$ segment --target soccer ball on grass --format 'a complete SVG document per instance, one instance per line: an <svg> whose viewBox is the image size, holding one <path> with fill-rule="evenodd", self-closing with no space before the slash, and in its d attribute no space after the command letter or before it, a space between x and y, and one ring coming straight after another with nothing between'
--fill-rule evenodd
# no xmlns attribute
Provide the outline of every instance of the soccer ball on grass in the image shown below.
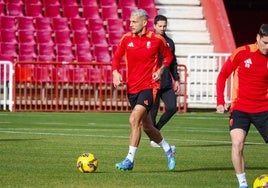
<svg viewBox="0 0 268 188"><path fill-rule="evenodd" d="M97 169L98 165L98 161L96 157L95 158L94 154L90 153L84 153L78 157L77 162L77 167L80 172L85 173L91 173L95 171Z"/></svg>
<svg viewBox="0 0 268 188"><path fill-rule="evenodd" d="M255 179L254 183L253 184L253 188L268 188L268 174L265 174L261 175Z"/></svg>

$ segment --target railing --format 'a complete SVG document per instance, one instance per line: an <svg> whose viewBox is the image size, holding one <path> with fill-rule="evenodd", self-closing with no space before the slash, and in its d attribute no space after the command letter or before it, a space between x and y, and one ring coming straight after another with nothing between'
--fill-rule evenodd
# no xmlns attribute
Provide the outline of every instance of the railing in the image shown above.
<svg viewBox="0 0 268 188"><path fill-rule="evenodd" d="M189 108L216 108L216 82L218 74L222 66L227 59L231 55L228 53L209 53L207 54L204 53L200 54L190 54L187 59L188 77L187 94L188 98L187 102ZM227 82L227 85L225 90L225 94L226 98L225 99L227 103L230 103L231 97L231 81L232 77L231 76Z"/></svg>
<svg viewBox="0 0 268 188"><path fill-rule="evenodd" d="M26 62L20 62L15 64L14 65L15 74L14 76L13 89L14 101L13 110L16 111L72 111L100 111L121 112L130 111L126 93L126 85L118 89L114 89L112 82L111 64L107 63L77 63L55 62L48 63ZM187 89L186 85L187 81L187 70L185 65L178 66L183 81L181 85L181 93L178 97L178 112L187 112L186 95ZM164 107L162 103L160 111L164 111ZM123 65L122 72L125 73L125 69Z"/></svg>
<svg viewBox="0 0 268 188"><path fill-rule="evenodd" d="M13 66L11 62L9 61L0 61L0 110L7 110L12 111L12 94L11 90L13 82Z"/></svg>

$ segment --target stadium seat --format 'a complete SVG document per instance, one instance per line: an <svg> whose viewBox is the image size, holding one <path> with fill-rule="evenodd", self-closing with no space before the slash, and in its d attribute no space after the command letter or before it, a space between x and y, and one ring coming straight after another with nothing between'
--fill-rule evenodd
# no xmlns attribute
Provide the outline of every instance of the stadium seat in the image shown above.
<svg viewBox="0 0 268 188"><path fill-rule="evenodd" d="M71 32L73 33L73 44L88 44L90 43L89 38L89 34L87 30L84 30L80 31L75 31Z"/></svg>
<svg viewBox="0 0 268 188"><path fill-rule="evenodd" d="M42 7L44 5L40 4L27 4L23 5L25 6L25 14L26 16L37 17L41 17L43 16Z"/></svg>
<svg viewBox="0 0 268 188"><path fill-rule="evenodd" d="M74 57L70 55L56 55L56 61L59 62L65 61L66 62L73 62L74 61Z"/></svg>
<svg viewBox="0 0 268 188"><path fill-rule="evenodd" d="M61 17L60 11L61 7L60 5L56 4L47 4L45 5L44 6L44 16L49 17Z"/></svg>
<svg viewBox="0 0 268 188"><path fill-rule="evenodd" d="M97 31L104 32L105 30L104 24L102 19L100 18L96 19L88 19L88 30L91 31Z"/></svg>
<svg viewBox="0 0 268 188"><path fill-rule="evenodd" d="M45 5L60 5L60 4L59 0L42 0L44 6Z"/></svg>
<svg viewBox="0 0 268 188"><path fill-rule="evenodd" d="M87 31L86 19L84 18L71 18L69 19L70 23L70 29L74 31Z"/></svg>
<svg viewBox="0 0 268 188"><path fill-rule="evenodd" d="M59 58L68 58L68 60L69 62L71 58L72 61L74 58L72 46L71 44L67 45L69 44L57 44L55 45L56 55L56 59ZM60 61L62 61L61 59Z"/></svg>
<svg viewBox="0 0 268 188"><path fill-rule="evenodd" d="M17 44L15 43L7 43L1 42L1 54L10 56L17 57Z"/></svg>
<svg viewBox="0 0 268 188"><path fill-rule="evenodd" d="M6 3L6 15L11 16L23 16L23 8L22 4L10 3Z"/></svg>
<svg viewBox="0 0 268 188"><path fill-rule="evenodd" d="M23 16L19 17L16 17L17 25L17 29L20 30L32 30L36 29L34 27L33 17Z"/></svg>
<svg viewBox="0 0 268 188"><path fill-rule="evenodd" d="M77 0L59 0L61 5L77 5Z"/></svg>
<svg viewBox="0 0 268 188"><path fill-rule="evenodd" d="M136 0L118 0L118 5L120 8L125 7L136 7L137 5L136 4Z"/></svg>
<svg viewBox="0 0 268 188"><path fill-rule="evenodd" d="M90 34L90 40L93 45L105 46L109 46L108 45L106 37L106 32L104 31L91 31Z"/></svg>
<svg viewBox="0 0 268 188"><path fill-rule="evenodd" d="M121 7L121 17L125 22L125 20L129 20L131 13L133 10L137 9L137 7Z"/></svg>
<svg viewBox="0 0 268 188"><path fill-rule="evenodd" d="M68 30L58 30L54 31L55 36L54 37L54 43L59 44L59 43L64 44L68 44L68 45L72 43L71 40L71 32Z"/></svg>
<svg viewBox="0 0 268 188"><path fill-rule="evenodd" d="M105 6L101 7L101 16L103 20L112 19L119 19L118 10L117 6Z"/></svg>
<svg viewBox="0 0 268 188"><path fill-rule="evenodd" d="M110 52L107 46L94 46L93 52L95 59L96 62L111 62L111 59Z"/></svg>
<svg viewBox="0 0 268 188"><path fill-rule="evenodd" d="M54 31L69 30L68 18L64 17L53 17L55 18L51 18L51 22L52 28Z"/></svg>
<svg viewBox="0 0 268 188"><path fill-rule="evenodd" d="M51 19L48 17L34 17L34 25L36 30L41 30L52 31L51 24Z"/></svg>
<svg viewBox="0 0 268 188"><path fill-rule="evenodd" d="M1 29L15 30L14 31L17 29L16 26L16 22L15 17L11 16L2 16L0 17L1 23Z"/></svg>
<svg viewBox="0 0 268 188"><path fill-rule="evenodd" d="M14 30L2 29L1 32L1 42L8 43L16 44L17 42L16 35L16 31Z"/></svg>
<svg viewBox="0 0 268 188"><path fill-rule="evenodd" d="M23 4L23 0L7 0L4 2L9 3L18 4L22 5Z"/></svg>
<svg viewBox="0 0 268 188"><path fill-rule="evenodd" d="M3 16L5 16L5 6L4 2L0 2L0 14L1 18Z"/></svg>
<svg viewBox="0 0 268 188"><path fill-rule="evenodd" d="M100 7L109 6L117 7L117 0L99 0Z"/></svg>
<svg viewBox="0 0 268 188"><path fill-rule="evenodd" d="M27 56L31 56L35 58L36 56L36 48L35 44L19 43L18 44L18 55L22 55L23 57L23 55Z"/></svg>
<svg viewBox="0 0 268 188"><path fill-rule="evenodd" d="M19 30L17 31L18 37L18 42L21 43L35 44L35 34L34 30Z"/></svg>
<svg viewBox="0 0 268 188"><path fill-rule="evenodd" d="M109 32L108 33L108 41L109 45L118 45L119 42L124 33L125 32L111 31Z"/></svg>
<svg viewBox="0 0 268 188"><path fill-rule="evenodd" d="M17 61L21 61L19 62L25 61L29 61L27 62L31 61L35 61L35 57L31 55L18 55Z"/></svg>
<svg viewBox="0 0 268 188"><path fill-rule="evenodd" d="M149 7L153 8L151 7L155 8L155 0L137 0L137 5L138 7L143 9L146 8L151 8Z"/></svg>
<svg viewBox="0 0 268 188"><path fill-rule="evenodd" d="M99 9L99 7L97 6L82 6L82 17L87 18L93 19L100 18Z"/></svg>
<svg viewBox="0 0 268 188"><path fill-rule="evenodd" d="M71 18L76 18L80 17L79 12L79 6L77 5L72 5L66 4L68 5L64 4L62 6L62 10L63 12L62 13L64 17Z"/></svg>
<svg viewBox="0 0 268 188"><path fill-rule="evenodd" d="M41 44L37 44L37 55L40 56L48 56L55 57L55 53L54 44L43 43Z"/></svg>
<svg viewBox="0 0 268 188"><path fill-rule="evenodd" d="M16 61L16 57L12 55L0 54L0 60L4 60L13 62Z"/></svg>
<svg viewBox="0 0 268 188"><path fill-rule="evenodd" d="M36 59L38 62L51 62L55 61L55 56L49 55L38 55Z"/></svg>
<svg viewBox="0 0 268 188"><path fill-rule="evenodd" d="M80 0L81 6L98 6L98 0Z"/></svg>
<svg viewBox="0 0 268 188"><path fill-rule="evenodd" d="M91 51L91 47L88 43L88 45L84 44L76 44L75 47L75 59L76 57L77 61L81 62L86 61L92 61L93 59L92 53Z"/></svg>
<svg viewBox="0 0 268 188"><path fill-rule="evenodd" d="M24 2L24 4L41 4L41 1L39 0L23 0Z"/></svg>
<svg viewBox="0 0 268 188"><path fill-rule="evenodd" d="M157 9L154 7L144 7L143 9L147 11L149 18L150 19L154 19L154 18L157 14Z"/></svg>
<svg viewBox="0 0 268 188"><path fill-rule="evenodd" d="M48 30L36 30L36 43L42 43L51 44L55 43L53 41L52 35L52 31Z"/></svg>
<svg viewBox="0 0 268 188"><path fill-rule="evenodd" d="M33 80L40 83L45 82L45 83L47 82L51 82L51 71L48 67L44 66L40 66L42 67L36 67L34 72L33 75Z"/></svg>
<svg viewBox="0 0 268 188"><path fill-rule="evenodd" d="M109 31L113 31L124 32L125 31L124 24L122 19L108 19L106 20L107 22L106 29L109 33Z"/></svg>

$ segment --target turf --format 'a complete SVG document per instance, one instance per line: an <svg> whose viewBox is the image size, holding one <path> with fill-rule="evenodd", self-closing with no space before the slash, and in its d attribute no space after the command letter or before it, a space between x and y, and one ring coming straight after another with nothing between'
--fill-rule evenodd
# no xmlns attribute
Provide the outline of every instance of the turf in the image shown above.
<svg viewBox="0 0 268 188"><path fill-rule="evenodd" d="M227 123L227 114L218 114L211 112L176 114L161 131L168 142L176 145L177 149L176 157L177 163L175 171L169 173L163 150L159 148L150 148L148 137L143 133L139 148L137 152L133 171L121 172L115 168L115 163L125 158L128 150L128 142L129 130L128 119L129 113L46 113L24 112L14 113L0 112L0 187L7 187L37 187L41 188L56 187L72 188L81 187L101 187L105 188L122 187L152 188L165 187L170 188L174 187L179 188L197 187L202 188L221 188L238 187L230 157L231 146ZM261 174L268 173L267 160L267 147L253 125L248 136L245 148L245 153L247 164L247 175L250 186L256 177ZM96 172L87 174L80 173L76 167L76 161L79 155L85 152L92 152L99 159L99 165Z"/></svg>

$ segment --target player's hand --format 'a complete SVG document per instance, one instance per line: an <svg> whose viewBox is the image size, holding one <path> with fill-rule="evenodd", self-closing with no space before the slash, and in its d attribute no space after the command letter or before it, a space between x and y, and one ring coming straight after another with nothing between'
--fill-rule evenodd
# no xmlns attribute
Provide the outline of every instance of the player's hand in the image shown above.
<svg viewBox="0 0 268 188"><path fill-rule="evenodd" d="M116 70L114 70L113 73L113 84L115 88L120 87L118 86L122 86L122 82L123 84L122 79L122 75Z"/></svg>
<svg viewBox="0 0 268 188"><path fill-rule="evenodd" d="M216 112L219 113L224 113L226 110L227 112L227 110L226 106L222 105L218 105L216 108Z"/></svg>
<svg viewBox="0 0 268 188"><path fill-rule="evenodd" d="M179 95L180 93L180 85L179 81L175 81L173 85L173 88L176 95Z"/></svg>
<svg viewBox="0 0 268 188"><path fill-rule="evenodd" d="M155 82L159 80L160 80L161 74L160 76L160 71L157 71L153 73L152 77Z"/></svg>

